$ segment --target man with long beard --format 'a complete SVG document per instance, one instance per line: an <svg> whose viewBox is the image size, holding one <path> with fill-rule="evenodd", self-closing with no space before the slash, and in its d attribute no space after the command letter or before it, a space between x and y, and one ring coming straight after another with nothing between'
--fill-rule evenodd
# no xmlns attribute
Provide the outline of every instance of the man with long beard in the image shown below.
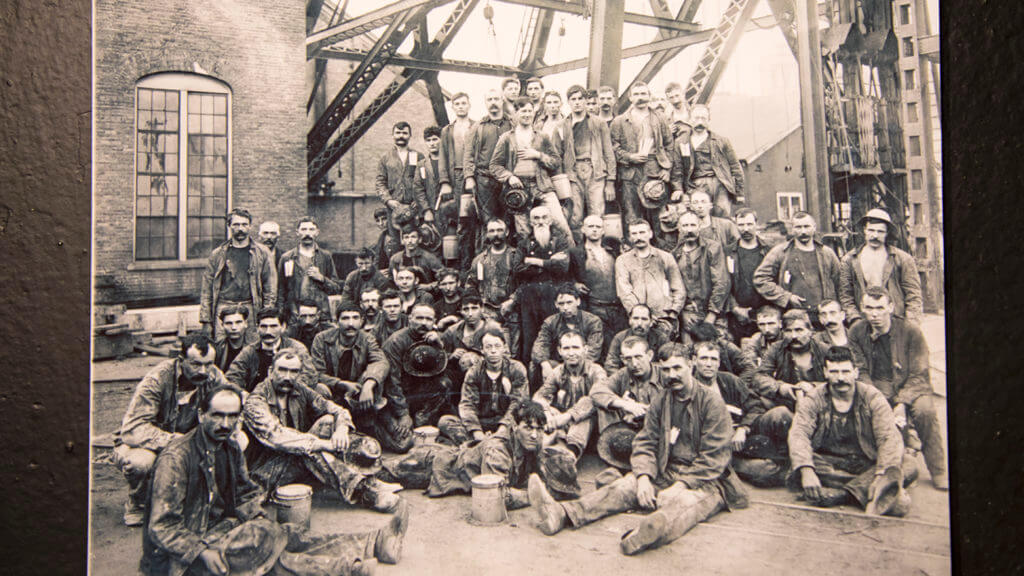
<svg viewBox="0 0 1024 576"><path fill-rule="evenodd" d="M660 353L662 374L668 390L658 395L647 412L643 427L634 440L631 461L632 472L579 499L559 503L552 498L538 476L530 476L528 492L531 505L536 511L539 529L546 535L557 534L567 523L576 529L610 515L633 510L653 510L636 528L626 533L620 541L620 551L628 556L675 541L698 524L724 509L745 507L749 504L745 492L728 468L731 452L732 427L729 413L721 396L714 391L693 382L692 371L684 346L677 344L665 345Z"/></svg>

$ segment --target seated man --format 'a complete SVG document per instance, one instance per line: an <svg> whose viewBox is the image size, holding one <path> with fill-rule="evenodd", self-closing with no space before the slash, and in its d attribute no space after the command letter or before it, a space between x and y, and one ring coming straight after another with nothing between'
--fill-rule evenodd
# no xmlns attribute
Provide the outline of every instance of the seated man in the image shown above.
<svg viewBox="0 0 1024 576"><path fill-rule="evenodd" d="M732 462L734 469L741 478L757 486L776 486L784 479L787 468L787 438L793 415L785 407L777 407L767 412L759 397L748 388L746 384L731 374L719 371L719 350L714 344L704 342L695 346L693 351L694 375L696 382L718 390L726 404L732 418L734 432L732 440L733 457Z"/></svg>
<svg viewBox="0 0 1024 576"><path fill-rule="evenodd" d="M562 451L544 446L545 409L537 403L527 400L512 409L508 428L502 428L479 443L466 443L457 448L442 444L427 444L418 446L403 460L385 463L384 470L380 475L384 480L400 482L405 488L425 488L428 497L437 497L460 493L469 494L472 489L471 479L482 474L494 474L503 478L505 487L505 505L507 509L518 509L531 505L525 488L531 475L537 475L557 497L568 497L579 490L574 460Z"/></svg>
<svg viewBox="0 0 1024 576"><path fill-rule="evenodd" d="M628 328L616 334L609 345L608 352L604 365L606 372L610 375L622 368L624 363L622 357L622 346L625 340L631 336L643 339L647 344L647 349L653 353L669 340L659 325L656 325L650 309L646 304L637 304L629 311Z"/></svg>
<svg viewBox="0 0 1024 576"><path fill-rule="evenodd" d="M345 409L301 384L302 360L293 350L285 349L275 355L271 374L257 386L244 402L244 420L246 428L254 438L247 453L251 477L270 494L279 486L315 478L321 483L340 494L347 502L379 511L392 511L399 505L400 497L385 488L378 479L351 465L347 452L350 441L351 417ZM363 436L359 439L364 446L363 455L380 454L380 448L374 439Z"/></svg>
<svg viewBox="0 0 1024 576"><path fill-rule="evenodd" d="M766 304L756 311L755 320L759 331L752 336L742 340L741 345L742 350L759 368L765 351L781 337L782 331L782 311L778 308L771 304Z"/></svg>
<svg viewBox="0 0 1024 576"><path fill-rule="evenodd" d="M384 448L392 452L405 453L412 447L414 439L412 435L396 435L397 423L386 406L384 387L392 382L388 379L389 365L379 345L373 336L362 330L362 318L360 309L351 303L343 303L338 308L337 327L317 335L312 348L312 361L318 373L319 382L330 389L333 401L349 410L357 430L376 438Z"/></svg>
<svg viewBox="0 0 1024 576"><path fill-rule="evenodd" d="M435 314L433 308L427 305L419 304L413 307L409 319L409 326L398 331L382 344L382 349L389 362L389 377L391 382L385 389L392 414L397 420L399 429L409 429L429 425L436 426L441 416L454 413L452 402L456 393L449 378L443 375L447 362L447 355L443 349L440 335L435 331ZM399 430L404 438L406 430Z"/></svg>
<svg viewBox="0 0 1024 576"><path fill-rule="evenodd" d="M572 283L564 283L559 286L556 293L555 304L558 312L546 318L542 324L532 348L531 367L539 367L541 371L534 373L534 378L539 377L543 381L562 360L556 347L561 336L572 331L583 336L587 358L591 362L598 364L603 343L603 325L600 318L589 312L580 309L581 298L577 289Z"/></svg>
<svg viewBox="0 0 1024 576"><path fill-rule="evenodd" d="M537 476L530 476L528 491L531 504L537 512L538 526L545 535L553 535L569 524L577 528L613 514L639 509L656 511L642 519L638 527L628 532L620 541L620 552L630 555L674 541L699 523L723 509L747 507L747 495L728 467L731 454L730 447L733 434L729 413L721 397L709 388L694 384L686 348L672 342L659 351L662 373L668 388L651 404L642 429L635 438L631 460L631 473L579 499L561 503L554 501Z"/></svg>
<svg viewBox="0 0 1024 576"><path fill-rule="evenodd" d="M128 481L129 495L125 507L123 520L126 526L140 526L143 522L152 469L157 456L172 440L193 429L197 422L197 404L212 387L228 383L223 374L214 364L215 349L208 336L203 333L193 333L183 339L178 357L162 361L145 375L136 388L114 439L114 460Z"/></svg>
<svg viewBox="0 0 1024 576"><path fill-rule="evenodd" d="M818 341L826 348L833 346L848 346L849 344L846 326L846 315L838 301L832 299L822 300L818 307L819 320L824 329L814 334L814 339Z"/></svg>
<svg viewBox="0 0 1024 576"><path fill-rule="evenodd" d="M329 316L329 309L321 313L315 301L304 299L297 304L297 313L293 315L292 320L288 323L287 336L300 342L309 350L316 335L323 331L334 327L325 316Z"/></svg>
<svg viewBox="0 0 1024 576"><path fill-rule="evenodd" d="M622 342L621 349L622 362L625 366L594 385L590 393L593 402L598 408L598 431L602 435L609 432L611 425L622 422L634 433L642 428L645 416L653 400L665 387L660 369L652 363L654 352L647 340L637 336L629 336ZM613 442L613 436L605 440L599 439L599 448L602 443L608 443L610 459L615 461L605 461L610 465L627 469L632 448L623 441ZM640 308L646 305L636 305L633 310Z"/></svg>
<svg viewBox="0 0 1024 576"><path fill-rule="evenodd" d="M394 282L400 301L402 311L408 315L413 305L424 304L434 307L434 300L429 290L421 286L425 278L423 270L417 267L400 266L393 271Z"/></svg>
<svg viewBox="0 0 1024 576"><path fill-rule="evenodd" d="M850 345L862 377L880 391L893 408L897 425L906 434L908 416L919 436L925 461L935 488L945 491L949 489L942 435L932 398L933 391L930 380L929 349L921 329L913 322L894 315L894 304L888 291L879 287L870 287L865 291L861 301L861 310L865 318L854 323L849 332Z"/></svg>
<svg viewBox="0 0 1024 576"><path fill-rule="evenodd" d="M434 307L438 318L438 328L443 330L458 321L462 305L462 291L460 287L459 272L450 268L444 268L436 274L438 280L436 289L432 295Z"/></svg>
<svg viewBox="0 0 1024 576"><path fill-rule="evenodd" d="M910 498L901 488L917 476L912 461L904 456L904 448L891 408L882 393L872 386L857 381L858 372L851 349L844 347L832 347L826 352L825 365L827 384L808 393L798 404L788 439L792 470L790 485L802 488L804 499L815 506L834 506L853 501L871 513L902 516L909 512Z"/></svg>
<svg viewBox="0 0 1024 576"><path fill-rule="evenodd" d="M379 295L380 311L377 315L376 322L372 325L368 325L366 329L381 345L392 335L408 325L408 315L403 311L401 298L396 290L388 290ZM372 295L368 296L364 292L364 301Z"/></svg>
<svg viewBox="0 0 1024 576"><path fill-rule="evenodd" d="M727 338L723 338L717 327L713 324L701 321L697 323L689 334L691 341L690 349L702 342L710 342L716 345L720 353L720 369L736 376L746 383L750 383L757 368L752 357L744 352Z"/></svg>
<svg viewBox="0 0 1024 576"><path fill-rule="evenodd" d="M213 343L216 351L215 364L222 372L227 371L230 365L245 346L256 342L256 337L247 332L249 311L248 306L229 306L221 309L218 315L224 334Z"/></svg>
<svg viewBox="0 0 1024 576"><path fill-rule="evenodd" d="M316 387L316 372L306 347L300 342L284 335L287 327L283 311L278 308L262 308L257 314L257 326L259 341L245 347L238 355L226 374L227 380L250 393L256 385L268 376L274 356L283 349L293 349L302 361L303 384L310 387Z"/></svg>
<svg viewBox="0 0 1024 576"><path fill-rule="evenodd" d="M345 278L342 290L342 301L359 303L359 298L365 288L373 287L382 290L391 279L374 266L375 254L368 248L364 247L355 256L356 269L351 271Z"/></svg>
<svg viewBox="0 0 1024 576"><path fill-rule="evenodd" d="M471 292L462 298L461 314L462 318L446 329L442 335L442 342L451 359L457 361L448 367L448 373L454 382L461 382L464 376L469 369L480 361L482 354L482 338L485 333L492 330L503 334L503 341L507 344L508 338L501 325L496 320L483 317L483 307L481 298L475 293Z"/></svg>
<svg viewBox="0 0 1024 576"><path fill-rule="evenodd" d="M394 254L390 259L389 266L393 280L397 283L395 274L401 267L418 267L424 271L424 283L434 283L436 275L444 266L437 256L423 249L420 245L420 232L417 227L410 225L402 228L401 235L403 250Z"/></svg>
<svg viewBox="0 0 1024 576"><path fill-rule="evenodd" d="M511 426L513 409L528 398L528 385L526 369L520 362L510 358L504 334L498 329L492 327L485 330L480 337L480 348L484 359L470 367L463 382L458 411L462 429L468 440L482 441L488 433L503 432L507 435Z"/></svg>
<svg viewBox="0 0 1024 576"><path fill-rule="evenodd" d="M230 544L240 529L277 526L265 520L265 511L261 506L265 493L249 477L241 449L229 438L237 432L242 412L242 391L229 383L215 386L198 406L198 427L170 443L157 462L153 480L152 509L143 538L143 555L140 567L141 573L162 576L184 574L234 574ZM386 528L359 534L340 534L334 540L328 561L343 568L343 574L361 573L361 565L374 566L376 560L395 564L400 557L403 537L408 525L408 506L398 510ZM282 565L316 559L302 551L307 540L297 524L285 524L280 537L290 540L277 559Z"/></svg>
<svg viewBox="0 0 1024 576"><path fill-rule="evenodd" d="M548 413L546 432L554 435L554 442L571 452L578 459L586 448L596 416L594 404L590 394L592 387L606 378L603 368L586 357L587 348L582 335L577 332L565 332L559 339L558 351L563 363L553 369L545 378L543 384L533 396L533 400L544 406Z"/></svg>
<svg viewBox="0 0 1024 576"><path fill-rule="evenodd" d="M783 316L783 339L772 344L764 354L761 363L753 377L753 390L761 396L766 407L782 406L793 412L798 399L825 383L824 364L825 348L812 338L811 320L805 310L787 310Z"/></svg>

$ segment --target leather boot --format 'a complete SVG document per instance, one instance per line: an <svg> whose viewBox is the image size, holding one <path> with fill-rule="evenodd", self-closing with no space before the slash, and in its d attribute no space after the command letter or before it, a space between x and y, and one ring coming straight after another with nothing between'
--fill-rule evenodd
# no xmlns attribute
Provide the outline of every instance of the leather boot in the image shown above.
<svg viewBox="0 0 1024 576"><path fill-rule="evenodd" d="M655 511L642 520L639 526L625 534L620 542L620 551L626 555L634 555L653 546L661 537L665 533L668 521L665 513L661 511Z"/></svg>
<svg viewBox="0 0 1024 576"><path fill-rule="evenodd" d="M528 492L523 490L510 487L506 489L505 496L505 505L507 510L514 510L524 508L530 506L530 501Z"/></svg>
<svg viewBox="0 0 1024 576"><path fill-rule="evenodd" d="M537 512L538 526L542 533L549 536L554 535L562 529L566 520L566 514L562 506L549 494L538 474L530 474L528 482L529 501Z"/></svg>
<svg viewBox="0 0 1024 576"><path fill-rule="evenodd" d="M381 562L389 564L397 564L400 559L402 551L404 536L408 528L409 520L409 503L402 498L397 505L395 512L387 526L379 530L374 547L374 556Z"/></svg>

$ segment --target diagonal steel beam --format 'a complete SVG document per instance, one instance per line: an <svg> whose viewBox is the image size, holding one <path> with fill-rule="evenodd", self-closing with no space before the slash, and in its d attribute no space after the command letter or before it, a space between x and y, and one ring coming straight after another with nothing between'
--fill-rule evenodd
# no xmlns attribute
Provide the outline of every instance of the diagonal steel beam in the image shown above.
<svg viewBox="0 0 1024 576"><path fill-rule="evenodd" d="M662 51L670 48L683 47L707 41L715 30L708 29L692 33L684 34L670 39L643 44L623 49L621 55L622 60ZM561 63L538 68L532 72L539 76L545 76L569 71L587 67L589 61L588 57Z"/></svg>
<svg viewBox="0 0 1024 576"><path fill-rule="evenodd" d="M714 35L705 48L705 52L691 76L685 89L685 96L689 106L707 103L728 63L731 55L743 34L759 0L730 0Z"/></svg>
<svg viewBox="0 0 1024 576"><path fill-rule="evenodd" d="M333 133L353 109L356 103L382 71L387 61L414 28L413 24L423 8L421 8L408 10L393 19L385 32L374 45L365 58L351 74L345 84L325 110L309 133L307 139L307 156L312 157L320 153Z"/></svg>
<svg viewBox="0 0 1024 576"><path fill-rule="evenodd" d="M447 71L501 77L506 77L514 75L523 75L529 73L522 69L512 66L459 60L445 59L430 60L423 58L417 58L410 55L393 55L386 65L428 71ZM323 50L320 55L323 58L360 62L366 58L367 52L362 50L335 47Z"/></svg>
<svg viewBox="0 0 1024 576"><path fill-rule="evenodd" d="M329 45L349 39L384 26L388 24L399 15L416 8L422 8L431 9L451 2L454 0L400 0L386 6L343 22L316 33L308 35L306 39L307 59L314 57L317 50Z"/></svg>
<svg viewBox="0 0 1024 576"><path fill-rule="evenodd" d="M370 102L368 106L347 126L343 128L338 136L318 154L310 157L308 165L308 186L311 191L315 188L331 168L355 143L401 96L414 83L427 75L425 71L407 69ZM479 0L460 0L435 36L423 58L439 60L458 31L465 23L474 7L478 4Z"/></svg>
<svg viewBox="0 0 1024 576"><path fill-rule="evenodd" d="M538 8L574 14L580 16L589 17L589 8L578 0L497 0L505 3ZM623 22L628 23L663 28L683 32L690 32L697 29L696 25L675 21L671 17L665 18L630 12L624 12ZM594 0L606 2L610 0Z"/></svg>
<svg viewBox="0 0 1024 576"><path fill-rule="evenodd" d="M449 122L445 102L444 93L438 81L437 72L430 72L423 79L426 85L429 99L433 110L436 125L440 127L446 126Z"/></svg>
<svg viewBox="0 0 1024 576"><path fill-rule="evenodd" d="M545 55L552 25L555 14L553 11L545 10L539 16L539 20L533 34L529 51L518 67L527 70L535 67L542 62Z"/></svg>

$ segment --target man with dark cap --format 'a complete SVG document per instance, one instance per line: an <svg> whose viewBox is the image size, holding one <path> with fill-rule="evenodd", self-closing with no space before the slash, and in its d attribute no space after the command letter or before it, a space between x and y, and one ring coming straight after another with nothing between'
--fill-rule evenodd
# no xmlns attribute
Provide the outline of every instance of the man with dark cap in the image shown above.
<svg viewBox="0 0 1024 576"><path fill-rule="evenodd" d="M560 503L553 499L537 476L531 476L529 483L529 499L536 512L539 530L551 536L568 524L577 528L611 515L636 509L655 510L620 539L620 552L630 555L675 541L699 523L724 509L746 507L748 501L744 490L728 467L731 454L732 427L729 413L721 396L709 388L694 384L686 349L680 344L668 344L660 351L661 367L668 389L656 397L647 413L643 427L635 439L631 459L632 472L579 499Z"/></svg>

